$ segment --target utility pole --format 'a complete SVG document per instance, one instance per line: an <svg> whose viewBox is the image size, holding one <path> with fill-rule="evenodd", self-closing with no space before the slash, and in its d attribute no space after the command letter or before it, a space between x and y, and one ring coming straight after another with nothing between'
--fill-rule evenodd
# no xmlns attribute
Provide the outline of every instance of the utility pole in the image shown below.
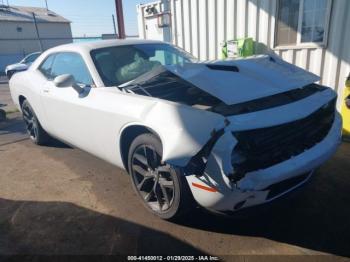
<svg viewBox="0 0 350 262"><path fill-rule="evenodd" d="M125 31L124 20L123 13L122 0L115 0L116 10L117 17L118 33L118 38L120 39L124 39L126 35L125 36Z"/></svg>
<svg viewBox="0 0 350 262"><path fill-rule="evenodd" d="M117 34L115 20L114 14L112 14L113 27L114 29L114 33L117 37Z"/></svg>
<svg viewBox="0 0 350 262"><path fill-rule="evenodd" d="M38 28L35 14L34 12L32 13L33 17L34 23L36 30L37 37L39 41L40 49L41 53L43 50L42 42L40 37Z"/></svg>

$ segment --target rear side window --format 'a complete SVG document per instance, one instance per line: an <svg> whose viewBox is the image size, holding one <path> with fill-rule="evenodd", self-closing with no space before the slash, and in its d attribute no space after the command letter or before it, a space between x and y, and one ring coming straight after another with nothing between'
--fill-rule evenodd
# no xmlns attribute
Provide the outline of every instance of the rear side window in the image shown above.
<svg viewBox="0 0 350 262"><path fill-rule="evenodd" d="M46 58L44 62L43 62L39 68L39 70L46 78L51 79L52 79L51 72L52 67L55 56L56 55L50 55L50 56Z"/></svg>
<svg viewBox="0 0 350 262"><path fill-rule="evenodd" d="M51 74L52 78L54 78L60 75L67 74L71 74L75 79L78 83L86 85L92 85L92 79L89 72L83 59L79 54L73 53L57 53L52 66Z"/></svg>

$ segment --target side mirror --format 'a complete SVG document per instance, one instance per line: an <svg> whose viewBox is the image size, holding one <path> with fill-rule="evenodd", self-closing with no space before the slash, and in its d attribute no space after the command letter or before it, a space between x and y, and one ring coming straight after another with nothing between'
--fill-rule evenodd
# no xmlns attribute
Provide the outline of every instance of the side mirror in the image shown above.
<svg viewBox="0 0 350 262"><path fill-rule="evenodd" d="M60 88L71 87L79 93L77 94L80 94L85 91L84 90L84 89L79 86L76 82L73 76L69 74L63 74L65 75L60 75L55 78L54 81L55 86Z"/></svg>

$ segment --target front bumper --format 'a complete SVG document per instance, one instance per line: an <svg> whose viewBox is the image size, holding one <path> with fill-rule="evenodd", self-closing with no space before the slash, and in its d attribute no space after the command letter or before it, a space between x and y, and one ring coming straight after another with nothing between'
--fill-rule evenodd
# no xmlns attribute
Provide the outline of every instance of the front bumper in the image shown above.
<svg viewBox="0 0 350 262"><path fill-rule="evenodd" d="M244 208L269 202L289 192L305 183L310 177L314 169L318 167L334 154L341 140L341 135L342 123L340 115L337 112L332 126L327 136L320 142L311 148L296 156L285 161L264 169L247 173L243 178L236 183L232 183L226 174L229 174L231 167L227 155L234 148L236 141L233 141L228 131L217 142L208 159L207 167L203 176L199 177L192 175L186 177L194 197L199 204L207 209L218 212L222 212L235 211ZM276 189L272 185L277 185L283 181L294 180L296 180L290 186L281 191L271 196L271 191ZM205 190L193 185L192 183L214 189L209 191ZM227 145L231 138L231 144ZM226 143L226 147L222 146Z"/></svg>

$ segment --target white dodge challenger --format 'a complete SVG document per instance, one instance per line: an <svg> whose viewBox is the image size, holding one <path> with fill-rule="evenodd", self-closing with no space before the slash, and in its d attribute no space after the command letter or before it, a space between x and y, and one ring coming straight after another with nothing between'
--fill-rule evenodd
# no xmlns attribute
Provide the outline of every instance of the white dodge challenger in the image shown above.
<svg viewBox="0 0 350 262"><path fill-rule="evenodd" d="M22 112L30 138L37 144L43 145L52 137L88 152L126 170L130 175L133 186L146 208L163 219L173 219L185 214L197 205L217 213L230 214L239 210L269 202L289 192L305 183L316 169L335 152L340 142L341 130L341 119L335 108L336 93L329 88L315 83L320 78L274 56L256 56L251 58L225 61L198 62L191 55L172 45L157 41L125 40L105 41L63 45L44 52L27 71L14 75L10 82L12 98Z"/></svg>

